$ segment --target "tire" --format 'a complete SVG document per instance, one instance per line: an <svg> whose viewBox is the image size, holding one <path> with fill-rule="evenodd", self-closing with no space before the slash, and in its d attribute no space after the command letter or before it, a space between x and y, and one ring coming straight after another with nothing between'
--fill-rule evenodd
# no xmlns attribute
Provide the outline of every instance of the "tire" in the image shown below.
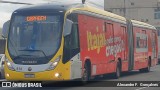
<svg viewBox="0 0 160 90"><path fill-rule="evenodd" d="M150 70L151 66L149 64L148 67L144 69L144 72L150 72Z"/></svg>
<svg viewBox="0 0 160 90"><path fill-rule="evenodd" d="M120 62L118 62L116 67L116 71L113 76L114 79L118 79L121 75L121 66Z"/></svg>
<svg viewBox="0 0 160 90"><path fill-rule="evenodd" d="M148 61L148 66L145 68L138 70L141 72L150 72L151 64L151 60Z"/></svg>
<svg viewBox="0 0 160 90"><path fill-rule="evenodd" d="M84 67L84 72L81 80L83 84L87 83L90 79L90 75L89 71L90 73L89 67L86 63Z"/></svg>

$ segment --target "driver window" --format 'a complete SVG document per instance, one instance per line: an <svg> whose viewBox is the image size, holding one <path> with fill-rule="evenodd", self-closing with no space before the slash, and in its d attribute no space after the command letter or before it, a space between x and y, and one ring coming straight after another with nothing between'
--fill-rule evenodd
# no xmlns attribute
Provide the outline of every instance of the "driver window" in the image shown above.
<svg viewBox="0 0 160 90"><path fill-rule="evenodd" d="M69 60L80 52L79 45L79 41L78 26L78 20L77 16L79 15L76 14L71 14L67 16L67 19L71 20L73 23L72 24L71 33L69 35L65 36L64 37L64 49L63 54L64 52L63 56L64 54L63 58L64 56L63 61L63 63L67 63Z"/></svg>
<svg viewBox="0 0 160 90"><path fill-rule="evenodd" d="M79 41L78 28L78 24L76 24L74 23L72 27L71 40L71 45L72 43L71 47L72 45L72 49L76 49L79 48Z"/></svg>

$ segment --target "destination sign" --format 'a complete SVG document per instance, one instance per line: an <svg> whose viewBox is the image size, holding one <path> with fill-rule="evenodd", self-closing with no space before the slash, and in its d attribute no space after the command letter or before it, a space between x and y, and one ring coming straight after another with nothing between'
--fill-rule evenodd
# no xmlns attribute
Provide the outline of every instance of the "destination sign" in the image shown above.
<svg viewBox="0 0 160 90"><path fill-rule="evenodd" d="M43 21L47 20L47 16L27 16L26 19L26 21L30 22L37 21Z"/></svg>

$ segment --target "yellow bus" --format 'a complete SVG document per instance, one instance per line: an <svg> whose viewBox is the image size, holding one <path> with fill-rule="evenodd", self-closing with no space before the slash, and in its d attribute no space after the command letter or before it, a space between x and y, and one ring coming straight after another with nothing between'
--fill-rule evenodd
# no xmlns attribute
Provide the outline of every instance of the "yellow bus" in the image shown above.
<svg viewBox="0 0 160 90"><path fill-rule="evenodd" d="M66 5L44 4L45 5L40 5L21 8L13 12L11 20L4 24L3 36L7 37L7 41L5 51L6 58L5 63L5 76L7 80L16 81L53 81L72 80L81 78L83 82L84 81L88 81L92 77L109 73L114 73L114 78L120 78L121 72L126 71L137 70L149 72L151 66L156 65L156 59L152 60L146 53L144 57L140 55L144 53L137 54L135 50L134 39L136 34L138 38L143 39L143 43L139 43L137 40L138 46L143 46L138 48L139 52L142 49L148 53L147 37L152 37L145 33L153 33L154 37L152 41L154 41L154 56L158 55L157 54L157 45L156 41L157 35L155 27L151 25L144 23L132 20L128 20L121 16L99 9L89 6L85 4L70 4ZM139 59L143 59L139 62L137 60L135 65L134 61L134 57L136 53ZM140 33L134 32L142 29L145 28L144 33ZM141 34L146 38L140 38ZM9 27L9 29L6 28Z"/></svg>

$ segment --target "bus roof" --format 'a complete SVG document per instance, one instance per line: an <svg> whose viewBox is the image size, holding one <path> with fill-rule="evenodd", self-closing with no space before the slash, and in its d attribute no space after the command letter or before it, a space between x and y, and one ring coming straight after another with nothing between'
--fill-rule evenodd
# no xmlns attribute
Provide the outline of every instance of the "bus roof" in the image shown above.
<svg viewBox="0 0 160 90"><path fill-rule="evenodd" d="M27 6L16 10L15 12L22 12L30 10L51 10L49 11L53 10L57 10L66 12L70 10L72 11L79 10L87 11L97 14L105 16L105 18L112 19L112 20L121 22L126 23L126 19L124 17L111 13L107 11L105 11L101 9L96 8L85 4L84 5L82 4L77 3L73 4L61 4L63 3L55 4L50 3L48 4L43 4L39 5Z"/></svg>
<svg viewBox="0 0 160 90"><path fill-rule="evenodd" d="M105 16L107 17L105 18L111 19L115 21L119 21L125 23L126 23L126 18L123 17L113 13L106 11L105 11L101 9L96 8L91 6L85 5L84 7L79 10L82 10L89 11L93 13L99 14Z"/></svg>
<svg viewBox="0 0 160 90"><path fill-rule="evenodd" d="M16 10L15 12L22 12L30 10L51 10L49 11L55 10L60 11L64 11L64 13L68 11L86 11L101 15L102 15L106 18L110 19L114 21L123 22L121 23L126 23L127 19L126 21L126 18L110 12L102 10L103 9L99 9L85 4L84 5L79 3L69 4L58 3L54 4L52 3L48 3L50 4L45 4L39 5L29 6L22 8ZM149 24L142 22L134 20L131 20L131 21L133 24L133 26L142 27L146 28L155 29L155 30L157 29L153 26Z"/></svg>
<svg viewBox="0 0 160 90"><path fill-rule="evenodd" d="M157 29L153 26L149 24L135 20L131 20L131 21L133 25L134 26L147 28L151 29L155 29L155 30Z"/></svg>
<svg viewBox="0 0 160 90"><path fill-rule="evenodd" d="M47 3L49 4L44 4L34 5L26 6L18 9L14 12L18 12L30 10L55 10L64 11L64 12L69 10L70 9L74 7L75 8L82 7L82 4L64 4L58 3L60 4Z"/></svg>

